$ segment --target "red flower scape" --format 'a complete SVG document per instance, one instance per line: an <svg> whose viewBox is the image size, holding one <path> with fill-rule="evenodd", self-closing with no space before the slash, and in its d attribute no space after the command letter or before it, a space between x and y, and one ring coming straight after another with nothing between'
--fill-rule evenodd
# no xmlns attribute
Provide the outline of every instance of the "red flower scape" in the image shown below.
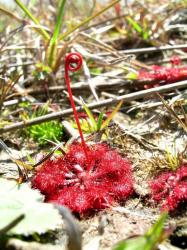
<svg viewBox="0 0 187 250"><path fill-rule="evenodd" d="M153 180L150 184L151 191L153 200L158 203L161 202L162 204L162 209L171 211L175 209L179 204L180 203L184 201L187 201L187 165L182 165L177 171L173 172L168 172L160 174L160 175L157 179Z"/></svg>
<svg viewBox="0 0 187 250"><path fill-rule="evenodd" d="M68 206L72 211L84 214L96 210L103 209L109 207L115 203L127 199L133 192L133 182L131 168L131 164L125 159L120 156L116 151L111 149L106 144L96 144L88 147L86 144L87 156L86 158L83 147L80 143L75 143L70 146L69 152L64 157L60 157L54 160L50 159L45 162L37 172L32 181L32 186L40 190L45 195L47 203L48 202L56 203Z"/></svg>

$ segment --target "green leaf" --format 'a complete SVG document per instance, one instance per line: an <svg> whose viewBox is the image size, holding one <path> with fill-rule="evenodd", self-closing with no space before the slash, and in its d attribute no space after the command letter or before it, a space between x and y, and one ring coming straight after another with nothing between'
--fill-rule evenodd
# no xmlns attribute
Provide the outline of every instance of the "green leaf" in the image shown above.
<svg viewBox="0 0 187 250"><path fill-rule="evenodd" d="M130 239L125 241L121 241L117 246L112 249L115 250L144 250L144 247L146 243L146 239L142 236L140 237L138 237L134 239Z"/></svg>
<svg viewBox="0 0 187 250"><path fill-rule="evenodd" d="M92 124L94 132L95 131L97 130L97 124L94 117L92 112L91 111L83 101L83 107L89 118Z"/></svg>
<svg viewBox="0 0 187 250"><path fill-rule="evenodd" d="M102 111L99 115L97 123L97 130L98 132L101 128L104 114Z"/></svg>
<svg viewBox="0 0 187 250"><path fill-rule="evenodd" d="M136 80L138 78L138 74L134 72L131 72L126 75L127 79L132 80Z"/></svg>
<svg viewBox="0 0 187 250"><path fill-rule="evenodd" d="M62 24L63 17L64 13L64 11L66 0L61 0L59 5L59 7L60 5L58 14L57 19L54 30L49 46L49 66L52 66L53 62L56 52L56 47L58 38Z"/></svg>
<svg viewBox="0 0 187 250"><path fill-rule="evenodd" d="M134 29L135 30L139 33L142 34L143 31L140 25L130 17L127 17L128 22L131 24Z"/></svg>
<svg viewBox="0 0 187 250"><path fill-rule="evenodd" d="M112 120L115 115L119 110L123 103L122 99L110 114L106 120L104 121L101 127L101 129L102 129L106 128L109 124L111 120Z"/></svg>
<svg viewBox="0 0 187 250"><path fill-rule="evenodd" d="M25 183L20 185L18 185L15 181L11 180L7 180L0 177L0 229L5 227L15 219L23 213L26 217L18 224L6 233L10 235L14 234L18 234L29 235L35 233L35 232L40 234L45 232L49 230L53 230L59 227L59 222L62 220L58 212L53 206L52 204L43 203L43 196L37 190L31 189L29 185Z"/></svg>
<svg viewBox="0 0 187 250"><path fill-rule="evenodd" d="M112 249L115 250L154 250L157 245L158 244L163 240L164 230L164 224L168 216L167 212L164 212L160 217L156 223L151 227L145 235L129 239L120 242Z"/></svg>
<svg viewBox="0 0 187 250"><path fill-rule="evenodd" d="M144 31L143 34L143 38L144 40L148 40L149 36L149 31Z"/></svg>
<svg viewBox="0 0 187 250"><path fill-rule="evenodd" d="M147 245L145 249L146 250L150 250L154 248L157 244L158 243L162 240L162 235L164 231L164 224L168 216L168 213L166 212L164 212L160 217L156 223L152 226L146 234L145 236L147 240Z"/></svg>

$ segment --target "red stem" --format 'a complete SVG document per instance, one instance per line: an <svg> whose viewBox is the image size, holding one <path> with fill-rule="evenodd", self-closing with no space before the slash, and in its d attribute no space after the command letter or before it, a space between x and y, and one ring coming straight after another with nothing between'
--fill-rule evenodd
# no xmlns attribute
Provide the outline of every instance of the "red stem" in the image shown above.
<svg viewBox="0 0 187 250"><path fill-rule="evenodd" d="M80 69L82 65L82 56L78 53L69 53L65 58L65 79L69 95L70 102L73 110L74 116L77 126L80 135L81 141L81 143L86 157L88 160L88 157L86 145L83 134L80 124L78 114L76 110L75 104L74 102L72 93L70 84L69 71L73 71L72 72L76 71Z"/></svg>

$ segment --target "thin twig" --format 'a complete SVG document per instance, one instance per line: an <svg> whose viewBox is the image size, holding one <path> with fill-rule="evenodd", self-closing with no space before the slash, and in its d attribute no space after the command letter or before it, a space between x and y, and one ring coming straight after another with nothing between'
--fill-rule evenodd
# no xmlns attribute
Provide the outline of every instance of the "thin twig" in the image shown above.
<svg viewBox="0 0 187 250"><path fill-rule="evenodd" d="M140 48L135 49L121 50L118 51L118 54L135 54L148 53L162 51L168 50L181 49L185 49L187 48L187 44L183 44L179 45L168 45L156 47ZM96 55L100 56L104 56L111 55L111 53L106 52L104 53L99 53Z"/></svg>
<svg viewBox="0 0 187 250"><path fill-rule="evenodd" d="M158 81L152 80L130 80L117 76L115 76L107 75L104 74L93 78L92 80L94 83L95 88L107 89L108 91L111 90L112 87L116 87L119 90L120 87L129 86L129 85L138 86L142 86L146 84L154 84L158 83ZM89 86L87 83L83 82L77 82L71 87L73 91L82 91L89 88ZM25 94L34 95L43 94L43 88L31 88L26 90ZM62 91L68 89L64 86L49 86L48 89L49 93L53 93ZM108 78L110 78L110 81L108 81Z"/></svg>
<svg viewBox="0 0 187 250"><path fill-rule="evenodd" d="M92 24L86 27L82 27L80 30L80 31L84 31L94 27L103 25L103 24L111 22L121 18L127 17L128 15L129 14L125 14L123 15L119 15L121 16L114 17L101 21L97 23Z"/></svg>
<svg viewBox="0 0 187 250"><path fill-rule="evenodd" d="M139 91L132 93L116 97L117 98L108 98L108 99L97 102L92 103L88 105L88 108L92 109L97 108L104 106L109 106L119 102L119 101L123 100L127 102L147 97L150 97L152 94L169 92L170 91L183 88L187 88L187 80L186 80L184 81L183 81L167 85ZM4 128L0 128L0 132L2 135L2 133L18 129L37 124L55 119L59 119L58 118L67 116L73 113L72 109L71 108L63 111L58 112L50 114L49 114L26 121L22 121L12 125L5 126ZM77 106L77 111L82 111L83 107L79 106L78 108Z"/></svg>
<svg viewBox="0 0 187 250"><path fill-rule="evenodd" d="M168 45L156 47L142 48L135 49L121 50L118 51L118 54L135 54L148 53L162 51L168 50L183 49L187 49L187 44L182 44L180 45ZM44 49L44 46L40 46L38 49L38 46L26 46L22 45L18 46L15 45L11 45L6 47L0 52L3 52L9 50L30 50L34 49L35 50L39 50ZM112 53L108 52L103 52L105 53L99 53L95 55L97 56L103 56L112 55ZM58 49L60 49L64 46L57 46Z"/></svg>
<svg viewBox="0 0 187 250"><path fill-rule="evenodd" d="M0 12L3 12L7 15L12 19L16 20L18 22L22 23L26 23L27 22L28 24L28 21L24 21L26 20L19 17L19 16L13 13L13 12L6 9L1 6L0 8Z"/></svg>
<svg viewBox="0 0 187 250"><path fill-rule="evenodd" d="M19 63L8 64L7 66L7 64L0 67L0 70L3 70L4 68L8 69L6 68L19 67L20 67L32 65L36 62L32 61L28 61L28 62L17 64Z"/></svg>
<svg viewBox="0 0 187 250"><path fill-rule="evenodd" d="M83 32L80 32L79 35L83 35L82 36L87 38L95 42L96 43L100 44L101 46L105 48L105 50L109 51L110 52L115 56L117 56L118 51L111 46L100 40L95 38L96 37L93 37L90 35Z"/></svg>
<svg viewBox="0 0 187 250"><path fill-rule="evenodd" d="M99 98L96 92L94 83L92 77L91 79L91 75L88 67L85 61L83 61L83 67L84 73L86 78L91 91L93 95L97 102L98 100L99 102Z"/></svg>
<svg viewBox="0 0 187 250"><path fill-rule="evenodd" d="M157 94L162 102L163 104L171 115L173 116L178 123L179 124L180 124L182 128L183 128L186 133L187 131L187 127L185 123L183 123L183 122L180 118L170 106L158 92Z"/></svg>
<svg viewBox="0 0 187 250"><path fill-rule="evenodd" d="M59 143L61 144L57 144L51 151L51 152L46 155L38 162L32 166L32 169L34 169L43 163L52 156L55 151L59 149L60 152L61 150L61 153L65 155L66 153L63 149L62 147L64 143Z"/></svg>

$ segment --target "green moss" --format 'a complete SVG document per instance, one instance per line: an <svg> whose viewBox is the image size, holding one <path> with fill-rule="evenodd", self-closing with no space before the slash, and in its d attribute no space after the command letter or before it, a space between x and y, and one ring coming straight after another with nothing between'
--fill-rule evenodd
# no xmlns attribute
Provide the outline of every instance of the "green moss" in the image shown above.
<svg viewBox="0 0 187 250"><path fill-rule="evenodd" d="M58 121L49 121L51 122L47 122L40 124L34 125L28 128L26 132L29 137L33 138L38 144L42 146L47 144L49 140L50 141L53 141L58 142L61 138L63 134L63 128L62 124Z"/></svg>
<svg viewBox="0 0 187 250"><path fill-rule="evenodd" d="M63 134L63 125L58 120L54 120L52 121L46 122L27 127L25 131L26 131L26 135L31 138L41 146L44 146L50 141L58 142L61 138ZM28 110L25 114L24 112L23 118L27 120L29 119L33 119L40 116L47 114L49 102L41 108L39 108L33 112L32 109L31 111L29 106L27 109Z"/></svg>

